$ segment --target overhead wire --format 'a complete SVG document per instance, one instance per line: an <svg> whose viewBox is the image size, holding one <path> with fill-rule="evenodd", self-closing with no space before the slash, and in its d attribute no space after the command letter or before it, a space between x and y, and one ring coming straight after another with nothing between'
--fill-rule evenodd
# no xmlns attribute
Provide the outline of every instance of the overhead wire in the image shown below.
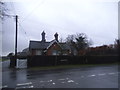
<svg viewBox="0 0 120 90"><path fill-rule="evenodd" d="M19 31L23 31L24 35L26 36L27 40L30 40L29 36L28 36L26 31L24 29L20 23L19 21L18 23L21 29L19 29ZM13 2L10 2L10 3L12 10L13 14L16 15L16 12Z"/></svg>
<svg viewBox="0 0 120 90"><path fill-rule="evenodd" d="M39 5L39 8L45 1L46 0L42 0L42 2L40 2L37 6L36 4L36 8L35 6L32 11L27 15L25 16L21 22L25 21L31 14L32 16L33 11L34 13L36 9Z"/></svg>
<svg viewBox="0 0 120 90"><path fill-rule="evenodd" d="M30 39L30 38L28 34L24 29L20 23L18 23L21 28L20 31L23 31L24 34L29 41Z"/></svg>
<svg viewBox="0 0 120 90"><path fill-rule="evenodd" d="M21 23L27 19L36 9L38 6L42 5L45 1L46 0L42 0L42 2L40 2L37 6L36 4L36 8L35 6L32 11L27 15L25 16L21 22ZM21 29L20 30L21 32L22 30L25 36L26 36L29 41L30 39L30 38L28 34L24 29L20 23L19 21L18 23ZM13 2L10 2L10 3L12 10L13 14L16 15L16 12Z"/></svg>
<svg viewBox="0 0 120 90"><path fill-rule="evenodd" d="M14 18L14 22L15 20L16 12L13 2L12 2L9 0L10 1L9 6L10 4L11 8L12 9L8 10L12 12L12 15L9 14L9 16Z"/></svg>
<svg viewBox="0 0 120 90"><path fill-rule="evenodd" d="M32 16L33 11L34 13L37 7L38 9L38 6L42 5L45 1L46 0L42 0L42 2L41 2L37 5L35 5L37 6L33 8L29 14L24 17L21 21L22 22L18 22L21 29L20 30L21 32L22 30L25 36L26 36L29 41L30 39L30 38L28 34L24 29L21 24L23 21L27 20L28 16L29 18L31 14ZM12 1L10 4L13 9L13 12L16 16L16 11L13 3ZM60 28L60 27L54 25L54 28L55 27ZM52 26L53 26L53 25L49 25Z"/></svg>

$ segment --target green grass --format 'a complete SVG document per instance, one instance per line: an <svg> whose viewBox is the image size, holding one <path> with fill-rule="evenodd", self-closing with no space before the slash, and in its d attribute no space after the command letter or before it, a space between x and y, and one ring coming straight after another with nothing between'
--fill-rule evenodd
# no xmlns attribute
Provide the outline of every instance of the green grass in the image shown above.
<svg viewBox="0 0 120 90"><path fill-rule="evenodd" d="M3 61L1 62L6 61L10 59L4 59L0 58L0 62Z"/></svg>
<svg viewBox="0 0 120 90"><path fill-rule="evenodd" d="M65 65L53 66L39 67L32 67L28 69L33 70L50 70L59 69L63 69L76 68L84 67L93 66L98 66L111 65L118 65L118 63L112 63L110 64L86 64L72 65Z"/></svg>

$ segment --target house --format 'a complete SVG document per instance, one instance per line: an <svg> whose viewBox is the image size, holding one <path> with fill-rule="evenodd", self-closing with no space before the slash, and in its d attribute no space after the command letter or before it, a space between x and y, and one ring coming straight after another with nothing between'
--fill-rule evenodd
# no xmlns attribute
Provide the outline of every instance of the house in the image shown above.
<svg viewBox="0 0 120 90"><path fill-rule="evenodd" d="M21 57L25 57L29 55L29 48L26 48L21 51L23 52L19 52L18 51L17 56Z"/></svg>
<svg viewBox="0 0 120 90"><path fill-rule="evenodd" d="M55 38L55 39L49 42L46 41L45 36L45 32L43 31L41 35L42 35L42 40L40 41L30 41L29 45L29 49L30 55L33 55L31 56L36 55L70 55L70 48L66 43L62 43L58 41L58 35L56 32L54 36Z"/></svg>

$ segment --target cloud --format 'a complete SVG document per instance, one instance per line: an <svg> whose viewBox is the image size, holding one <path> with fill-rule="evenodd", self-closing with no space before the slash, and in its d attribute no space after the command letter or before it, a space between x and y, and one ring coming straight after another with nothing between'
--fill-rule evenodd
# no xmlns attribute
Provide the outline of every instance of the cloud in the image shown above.
<svg viewBox="0 0 120 90"><path fill-rule="evenodd" d="M44 1L40 0L39 2L35 1L27 2L13 2L15 9L16 14L18 14L19 18L19 22L22 26L19 26L19 38L18 44L19 42L18 48L19 46L18 51L23 51L21 50L29 46L29 40L41 40L41 32L44 30L46 33L46 37L47 41L50 41L54 39L54 35L57 31L59 35L59 37L65 38L70 34L83 33L87 34L89 38L91 38L94 43L94 45L110 44L114 42L114 39L118 37L118 5L117 0L114 1L110 0L110 2L107 2L107 0L103 1L98 1L100 0L94 1L95 0L90 1L86 0L47 0ZM3 44L2 42L3 48L3 54L7 54L9 52L14 52L14 42L15 26L15 22L12 17L11 19L4 20L3 31ZM10 7L13 12L14 12L10 4L11 3L8 3L8 7Z"/></svg>

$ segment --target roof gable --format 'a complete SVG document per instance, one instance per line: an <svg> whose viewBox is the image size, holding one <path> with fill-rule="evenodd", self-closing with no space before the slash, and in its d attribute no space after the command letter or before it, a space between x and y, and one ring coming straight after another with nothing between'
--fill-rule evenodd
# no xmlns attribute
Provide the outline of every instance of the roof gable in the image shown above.
<svg viewBox="0 0 120 90"><path fill-rule="evenodd" d="M52 40L47 48L48 50L54 43L58 43L56 44L59 45L61 49L62 49L61 45L55 40L53 40L53 42Z"/></svg>

